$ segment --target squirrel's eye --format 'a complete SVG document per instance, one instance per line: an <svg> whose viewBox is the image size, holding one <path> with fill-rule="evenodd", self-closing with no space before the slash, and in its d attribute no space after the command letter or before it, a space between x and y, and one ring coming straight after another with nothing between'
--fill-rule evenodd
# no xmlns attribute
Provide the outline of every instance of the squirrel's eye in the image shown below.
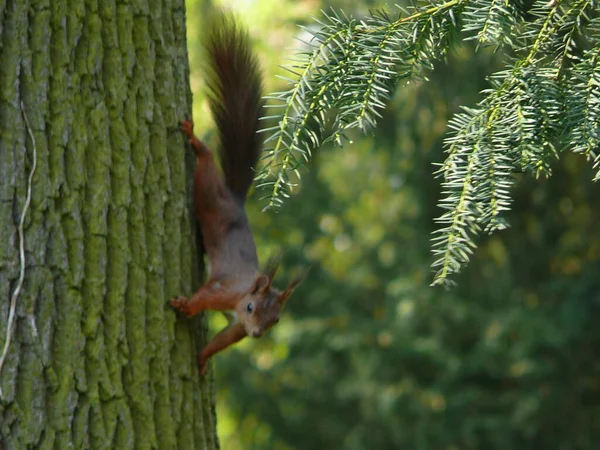
<svg viewBox="0 0 600 450"><path fill-rule="evenodd" d="M252 303L248 303L246 307L246 309L248 313L252 313L253 309L253 305Z"/></svg>

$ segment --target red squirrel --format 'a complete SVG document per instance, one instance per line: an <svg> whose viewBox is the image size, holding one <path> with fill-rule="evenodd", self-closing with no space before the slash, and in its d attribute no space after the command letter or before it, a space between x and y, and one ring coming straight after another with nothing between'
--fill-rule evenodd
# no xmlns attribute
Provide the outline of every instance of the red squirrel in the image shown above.
<svg viewBox="0 0 600 450"><path fill-rule="evenodd" d="M207 98L217 129L219 141L219 154L223 175L219 172L212 152L193 134L193 121L182 120L181 127L196 155L196 166L194 176L194 202L196 218L201 227L203 243L210 262L208 281L190 297L178 297L171 300L172 307L190 317L208 309L233 313L234 320L205 346L198 356L200 372L205 373L208 358L247 336L260 337L278 321L282 308L294 289L303 280L303 275L297 277L281 292L271 286L279 263L272 259L263 273L259 271L256 247L245 210L246 197L254 177L253 167L257 164L262 146L257 133L262 105L262 81L257 59L252 51L248 33L237 25L233 17L220 12L213 23L205 45Z"/></svg>

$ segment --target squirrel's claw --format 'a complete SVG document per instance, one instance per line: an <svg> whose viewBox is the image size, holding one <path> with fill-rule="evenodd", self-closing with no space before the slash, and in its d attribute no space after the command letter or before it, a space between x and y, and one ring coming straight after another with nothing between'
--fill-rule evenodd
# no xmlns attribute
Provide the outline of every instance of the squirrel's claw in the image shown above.
<svg viewBox="0 0 600 450"><path fill-rule="evenodd" d="M201 353L198 356L198 363L199 371L200 375L204 375L206 371L207 367L208 358L204 358Z"/></svg>
<svg viewBox="0 0 600 450"><path fill-rule="evenodd" d="M193 136L193 130L194 124L192 119L188 119L180 121L180 127L182 131L185 134L189 137Z"/></svg>
<svg viewBox="0 0 600 450"><path fill-rule="evenodd" d="M193 147L194 151L198 154L204 150L205 150L204 144L194 135L193 130L194 124L192 119L189 119L180 121L180 127L181 131L185 134L188 139L189 144Z"/></svg>
<svg viewBox="0 0 600 450"><path fill-rule="evenodd" d="M194 316L193 315L189 308L188 300L187 298L183 296L179 296L170 300L170 305L176 310L184 314L188 317Z"/></svg>

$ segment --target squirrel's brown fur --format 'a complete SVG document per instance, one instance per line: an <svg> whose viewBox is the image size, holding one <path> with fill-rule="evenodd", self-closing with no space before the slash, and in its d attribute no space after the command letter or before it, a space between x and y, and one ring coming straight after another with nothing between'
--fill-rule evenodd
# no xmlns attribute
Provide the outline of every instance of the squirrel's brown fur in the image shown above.
<svg viewBox="0 0 600 450"><path fill-rule="evenodd" d="M212 152L193 134L193 121L182 121L181 126L196 155L197 163L194 175L194 201L196 217L201 227L203 243L210 262L209 280L189 298L179 297L171 300L171 305L189 317L208 309L234 312L234 321L210 341L199 355L200 371L204 372L209 357L248 335L258 338L278 321L282 306L303 277L296 277L282 293L271 286L278 264L271 262L266 273L259 272L256 248L245 210L245 200L253 179L253 169L259 158L261 144L256 132L262 106L261 89L261 77L258 62L252 51L248 34L237 25L232 17L222 12L213 21L211 30L206 41L206 80L209 103L219 135L219 153L224 177L219 173Z"/></svg>

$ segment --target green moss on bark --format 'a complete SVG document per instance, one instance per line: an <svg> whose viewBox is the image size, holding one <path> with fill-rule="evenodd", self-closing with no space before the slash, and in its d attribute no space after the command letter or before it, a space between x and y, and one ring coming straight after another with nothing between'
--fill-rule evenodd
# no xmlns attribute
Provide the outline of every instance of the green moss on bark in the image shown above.
<svg viewBox="0 0 600 450"><path fill-rule="evenodd" d="M27 268L25 285L20 298L15 338L0 380L6 398L0 402L0 441L7 448L63 448L216 449L212 386L197 377L195 341L205 338L205 324L179 320L167 306L168 298L191 291L200 281L194 242L190 195L193 158L185 154L184 140L177 128L178 120L190 115L191 97L189 89L183 0L92 1L76 0L36 0L8 3L0 0L0 141L0 295L7 300L18 275L16 225L25 195L27 174L31 166L32 149L19 107L23 100L37 140L38 170L34 179L32 204L26 225ZM8 304L0 301L0 331L5 330Z"/></svg>

